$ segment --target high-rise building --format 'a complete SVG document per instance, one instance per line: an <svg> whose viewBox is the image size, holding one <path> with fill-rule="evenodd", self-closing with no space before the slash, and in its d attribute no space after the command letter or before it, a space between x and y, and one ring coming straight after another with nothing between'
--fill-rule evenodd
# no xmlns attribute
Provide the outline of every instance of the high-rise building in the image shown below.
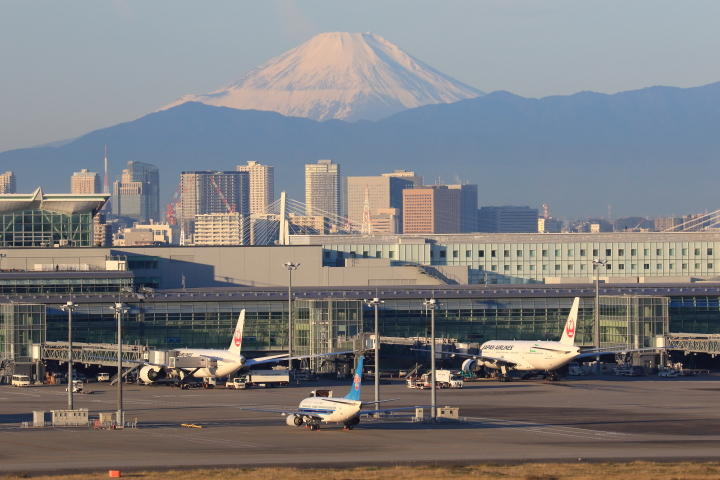
<svg viewBox="0 0 720 480"><path fill-rule="evenodd" d="M372 218L382 210L387 214L387 209L397 209L399 214L402 210L404 189L413 187L412 180L383 174L382 176L369 176L347 177L346 202L348 219L354 224L363 225L369 221L372 233L396 233L387 231L379 224L373 225Z"/></svg>
<svg viewBox="0 0 720 480"><path fill-rule="evenodd" d="M193 240L193 245L218 246L243 245L245 235L244 222L245 216L237 212L230 212L228 213L222 213L200 214L195 216L195 226Z"/></svg>
<svg viewBox="0 0 720 480"><path fill-rule="evenodd" d="M91 194L100 193L100 176L95 172L91 172L86 169L82 169L81 171L73 173L71 177L71 194Z"/></svg>
<svg viewBox="0 0 720 480"><path fill-rule="evenodd" d="M142 162L129 161L127 168L122 171L121 179L113 183L113 214L122 217L128 217L147 224L150 220L158 220L160 215L159 198L159 171L156 166Z"/></svg>
<svg viewBox="0 0 720 480"><path fill-rule="evenodd" d="M459 190L460 194L460 209L459 213L460 217L460 231L463 233L476 232L478 227L477 223L478 203L478 186L475 184L457 184L453 185L448 185L449 189Z"/></svg>
<svg viewBox="0 0 720 480"><path fill-rule="evenodd" d="M249 215L249 173L237 171L191 171L181 173L181 194L178 218L187 226L194 223L197 215L220 213L238 213L244 216Z"/></svg>
<svg viewBox="0 0 720 480"><path fill-rule="evenodd" d="M503 233L528 233L537 232L538 226L538 210L525 206L485 206L478 210L478 232Z"/></svg>
<svg viewBox="0 0 720 480"><path fill-rule="evenodd" d="M419 187L423 185L423 177L416 175L414 171L400 170L396 170L390 173L384 173L380 176L387 177L401 178L403 179L412 182L413 186Z"/></svg>
<svg viewBox="0 0 720 480"><path fill-rule="evenodd" d="M317 164L305 164L305 194L306 214L310 216L324 214L340 215L342 211L340 172L340 165L332 162L331 160L318 160Z"/></svg>
<svg viewBox="0 0 720 480"><path fill-rule="evenodd" d="M264 214L268 213L268 207L274 200L274 166L263 165L255 161L248 161L246 165L237 165L236 170L242 172L247 172L249 175L249 214Z"/></svg>
<svg viewBox="0 0 720 480"><path fill-rule="evenodd" d="M403 190L403 233L458 233L460 229L460 190L449 188L443 185L425 186Z"/></svg>
<svg viewBox="0 0 720 480"><path fill-rule="evenodd" d="M0 194L5 194L16 193L16 182L14 172L10 171L6 171L0 175Z"/></svg>

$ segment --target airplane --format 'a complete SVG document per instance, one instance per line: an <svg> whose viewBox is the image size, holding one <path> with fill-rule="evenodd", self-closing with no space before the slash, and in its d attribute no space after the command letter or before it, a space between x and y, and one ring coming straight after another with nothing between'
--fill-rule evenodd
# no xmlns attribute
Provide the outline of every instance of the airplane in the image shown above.
<svg viewBox="0 0 720 480"><path fill-rule="evenodd" d="M139 378L145 385L167 380L178 380L182 382L192 378L216 378L229 376L241 369L263 364L276 363L288 359L288 354L281 354L252 358L247 358L241 354L245 316L245 308L239 314L237 325L229 346L228 350L186 348L176 349L175 364L167 364L143 362L138 374ZM315 355L293 356L293 359L298 359L345 354L350 351ZM194 365L191 367L184 367L183 365ZM206 366L197 367L198 363Z"/></svg>
<svg viewBox="0 0 720 480"><path fill-rule="evenodd" d="M287 416L286 421L287 425L297 427L305 425L312 431L318 430L321 423L342 423L345 430L351 430L360 423L360 417L382 413L406 410L413 410L420 406L402 407L387 409L361 410L366 405L392 401L396 399L365 402L361 401L361 389L364 360L364 356L359 356L351 387L347 395L338 398L313 396L303 399L296 410L284 410L253 408L241 408L244 410L275 413L279 413Z"/></svg>
<svg viewBox="0 0 720 480"><path fill-rule="evenodd" d="M511 341L493 340L481 344L479 354L454 353L449 356L466 356L471 358L464 361L461 367L463 371L470 371L476 366L482 366L492 369L501 370L501 380L508 380L510 371L529 372L538 371L547 372L547 378L551 380L557 380L557 369L578 358L589 356L595 356L607 353L618 353L619 351L607 351L593 350L581 351L580 346L574 346L580 298L575 297L562 334L560 341L523 341L515 340ZM633 351L625 349L624 352Z"/></svg>

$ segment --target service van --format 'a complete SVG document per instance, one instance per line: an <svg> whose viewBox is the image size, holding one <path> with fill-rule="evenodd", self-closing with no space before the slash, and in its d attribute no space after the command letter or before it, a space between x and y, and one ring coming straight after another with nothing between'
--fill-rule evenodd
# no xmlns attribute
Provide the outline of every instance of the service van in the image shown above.
<svg viewBox="0 0 720 480"><path fill-rule="evenodd" d="M11 385L17 387L28 387L31 385L29 376L25 375L21 375L17 374L19 375L13 375L11 379Z"/></svg>

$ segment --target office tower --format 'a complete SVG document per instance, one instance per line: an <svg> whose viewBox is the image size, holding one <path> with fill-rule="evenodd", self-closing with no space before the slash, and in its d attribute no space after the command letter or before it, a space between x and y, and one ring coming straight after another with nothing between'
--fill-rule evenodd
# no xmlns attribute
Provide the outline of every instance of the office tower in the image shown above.
<svg viewBox="0 0 720 480"><path fill-rule="evenodd" d="M395 233L386 230L387 225L386 220L377 225L373 225L372 217L377 215L381 209L387 215L387 209L398 209L397 215L399 219L403 203L403 189L413 187L412 181L404 178L385 175L379 176L369 176L347 177L346 203L348 219L354 224L361 225L371 220L371 233Z"/></svg>
<svg viewBox="0 0 720 480"><path fill-rule="evenodd" d="M423 177L416 175L414 171L400 170L396 170L390 173L384 173L380 176L386 177L390 177L401 178L405 180L410 181L414 186L418 187L423 185Z"/></svg>
<svg viewBox="0 0 720 480"><path fill-rule="evenodd" d="M341 215L341 195L340 166L330 160L318 160L317 164L305 164L305 194L306 214L309 216L324 214Z"/></svg>
<svg viewBox="0 0 720 480"><path fill-rule="evenodd" d="M537 232L538 225L537 221L538 217L538 210L525 206L488 206L482 207L478 210L478 232L508 233L524 233Z"/></svg>
<svg viewBox="0 0 720 480"><path fill-rule="evenodd" d="M82 169L81 171L73 173L71 177L71 193L76 194L91 194L100 193L100 180L99 175L95 172L90 172L86 169Z"/></svg>
<svg viewBox="0 0 720 480"><path fill-rule="evenodd" d="M539 217L537 220L537 233L561 233L563 224L560 220L550 217L546 218L544 217Z"/></svg>
<svg viewBox="0 0 720 480"><path fill-rule="evenodd" d="M220 213L238 213L244 216L249 214L249 173L237 171L193 171L189 172L182 172L181 179L180 205L178 219L188 224L194 222L197 215Z"/></svg>
<svg viewBox="0 0 720 480"><path fill-rule="evenodd" d="M240 165L236 166L236 171L245 172L249 173L249 214L264 214L268 213L268 207L274 200L274 166L263 165L255 161L248 161L246 165Z"/></svg>
<svg viewBox="0 0 720 480"><path fill-rule="evenodd" d="M449 189L459 190L460 196L460 209L459 213L460 217L460 230L462 233L477 232L478 194L478 186L475 184L456 184L454 185L447 185Z"/></svg>
<svg viewBox="0 0 720 480"><path fill-rule="evenodd" d="M232 212L230 213L221 213L201 214L196 216L193 240L193 245L214 246L221 246L244 245L244 216L238 212Z"/></svg>
<svg viewBox="0 0 720 480"><path fill-rule="evenodd" d="M10 171L6 171L0 175L0 194L16 193L16 182L14 172Z"/></svg>
<svg viewBox="0 0 720 480"><path fill-rule="evenodd" d="M425 186L403 190L403 233L427 233L431 234L444 233L458 233L460 229L460 190L438 185L439 186Z"/></svg>
<svg viewBox="0 0 720 480"><path fill-rule="evenodd" d="M113 183L113 214L122 217L128 217L143 223L159 219L160 212L159 203L159 172L157 167L147 163L130 161L127 168L122 171L121 179Z"/></svg>
<svg viewBox="0 0 720 480"><path fill-rule="evenodd" d="M674 230L683 223L683 217L659 217L654 219L654 227L655 231L670 231Z"/></svg>

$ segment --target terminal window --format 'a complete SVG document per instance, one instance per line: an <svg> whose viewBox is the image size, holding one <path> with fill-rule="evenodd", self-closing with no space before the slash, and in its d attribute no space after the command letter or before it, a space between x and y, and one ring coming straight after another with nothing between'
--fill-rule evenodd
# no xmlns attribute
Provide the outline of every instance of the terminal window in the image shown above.
<svg viewBox="0 0 720 480"><path fill-rule="evenodd" d="M484 250L479 250L478 252L478 256L482 258L484 257Z"/></svg>
<svg viewBox="0 0 720 480"><path fill-rule="evenodd" d="M518 257L522 257L523 255L523 251L521 250L517 250L516 252L516 256Z"/></svg>
<svg viewBox="0 0 720 480"><path fill-rule="evenodd" d="M497 271L497 265L492 265L491 268L492 271Z"/></svg>
<svg viewBox="0 0 720 480"><path fill-rule="evenodd" d="M504 265L503 268L504 266L503 270L505 271L509 271L510 270L510 266L509 265Z"/></svg>
<svg viewBox="0 0 720 480"><path fill-rule="evenodd" d="M623 270L625 269L625 265L623 264L618 264L618 270Z"/></svg>
<svg viewBox="0 0 720 480"><path fill-rule="evenodd" d="M531 257L535 257L535 250L530 250L529 252L529 256Z"/></svg>
<svg viewBox="0 0 720 480"><path fill-rule="evenodd" d="M644 250L643 248L643 254L644 256L648 256L649 254L649 249L645 248Z"/></svg>
<svg viewBox="0 0 720 480"><path fill-rule="evenodd" d="M650 265L648 264L644 264L644 270L648 270L650 269Z"/></svg>
<svg viewBox="0 0 720 480"><path fill-rule="evenodd" d="M686 256L688 252L688 249L686 248L682 248L681 253L684 256Z"/></svg>
<svg viewBox="0 0 720 480"><path fill-rule="evenodd" d="M707 255L713 255L713 249L711 248L707 248Z"/></svg>
<svg viewBox="0 0 720 480"><path fill-rule="evenodd" d="M662 250L660 249L656 249L656 256L662 256Z"/></svg>
<svg viewBox="0 0 720 480"><path fill-rule="evenodd" d="M573 265L572 264L568 264L567 266L567 270L570 271L574 270L573 269Z"/></svg>
<svg viewBox="0 0 720 480"><path fill-rule="evenodd" d="M560 257L561 255L561 253L559 249L556 249L554 252L554 256L556 257Z"/></svg>
<svg viewBox="0 0 720 480"><path fill-rule="evenodd" d="M708 269L713 269L713 265L712 263L708 263L707 266Z"/></svg>
<svg viewBox="0 0 720 480"><path fill-rule="evenodd" d="M586 251L585 249L581 249L580 251L580 255L581 257L585 257L586 255Z"/></svg>
<svg viewBox="0 0 720 480"><path fill-rule="evenodd" d="M567 253L568 257L572 257L574 253L574 250L573 249L569 249Z"/></svg>
<svg viewBox="0 0 720 480"><path fill-rule="evenodd" d="M453 258L458 258L459 256L459 251L457 250L453 250Z"/></svg>
<svg viewBox="0 0 720 480"><path fill-rule="evenodd" d="M631 249L631 256L636 256L637 254L637 250L635 249Z"/></svg>
<svg viewBox="0 0 720 480"><path fill-rule="evenodd" d="M470 258L471 256L471 250L466 250L465 252L465 256L466 258Z"/></svg>
<svg viewBox="0 0 720 480"><path fill-rule="evenodd" d="M592 253L593 257L597 257L599 254L599 250L597 249L593 249Z"/></svg>
<svg viewBox="0 0 720 480"><path fill-rule="evenodd" d="M510 251L508 250L504 250L503 255L504 253L504 257L510 257Z"/></svg>
<svg viewBox="0 0 720 480"><path fill-rule="evenodd" d="M555 264L555 271L560 271L560 267L561 268L559 264Z"/></svg>
<svg viewBox="0 0 720 480"><path fill-rule="evenodd" d="M517 265L517 270L518 272L522 271L522 265Z"/></svg>
<svg viewBox="0 0 720 480"><path fill-rule="evenodd" d="M547 257L548 255L548 251L543 249L541 253L542 257Z"/></svg>
<svg viewBox="0 0 720 480"><path fill-rule="evenodd" d="M662 266L663 268L662 264L656 264L656 270L661 270L663 269Z"/></svg>
<svg viewBox="0 0 720 480"><path fill-rule="evenodd" d="M624 249L619 249L618 252L618 256L624 256Z"/></svg>
<svg viewBox="0 0 720 480"><path fill-rule="evenodd" d="M611 256L612 254L612 250L610 249L606 249L605 251L605 255L607 256Z"/></svg>
<svg viewBox="0 0 720 480"><path fill-rule="evenodd" d="M492 258L496 257L496 250L491 250L491 257L494 257Z"/></svg>
<svg viewBox="0 0 720 480"><path fill-rule="evenodd" d="M686 270L688 269L688 265L687 263L683 263L681 267L682 270Z"/></svg>
<svg viewBox="0 0 720 480"><path fill-rule="evenodd" d="M674 248L670 248L669 251L669 256L674 256L675 252L675 249Z"/></svg>
<svg viewBox="0 0 720 480"><path fill-rule="evenodd" d="M695 263L694 266L695 269L698 270L700 269L700 265L699 263Z"/></svg>
<svg viewBox="0 0 720 480"><path fill-rule="evenodd" d="M701 249L698 248L694 249L694 255L700 255L700 250Z"/></svg>

